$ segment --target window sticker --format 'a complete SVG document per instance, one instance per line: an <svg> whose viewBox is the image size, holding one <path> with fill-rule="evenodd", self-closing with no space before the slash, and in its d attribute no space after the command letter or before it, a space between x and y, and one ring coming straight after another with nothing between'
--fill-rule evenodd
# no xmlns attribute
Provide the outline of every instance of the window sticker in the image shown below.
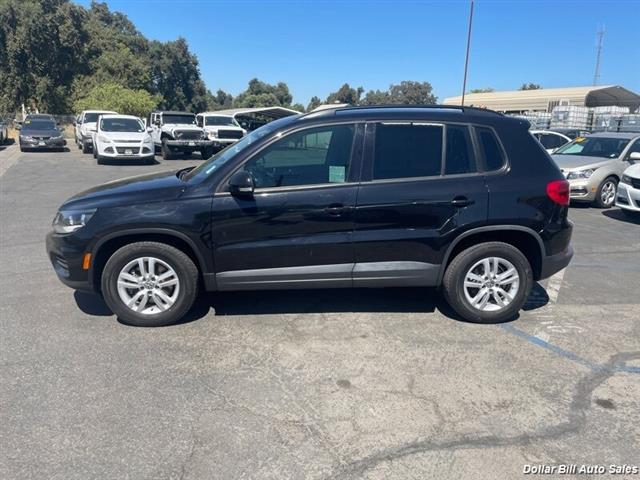
<svg viewBox="0 0 640 480"><path fill-rule="evenodd" d="M578 137L573 141L576 143L580 143L585 141L587 139L584 137Z"/></svg>
<svg viewBox="0 0 640 480"><path fill-rule="evenodd" d="M346 175L346 168L343 166L329 166L329 183L344 183Z"/></svg>

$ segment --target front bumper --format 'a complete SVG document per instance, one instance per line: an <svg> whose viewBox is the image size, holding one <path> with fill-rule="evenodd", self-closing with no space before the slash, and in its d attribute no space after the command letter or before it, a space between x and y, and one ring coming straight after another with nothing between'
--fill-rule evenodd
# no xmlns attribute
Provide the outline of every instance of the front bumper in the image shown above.
<svg viewBox="0 0 640 480"><path fill-rule="evenodd" d="M640 212L640 189L636 188L629 184L621 182L618 185L616 197L616 206L623 209Z"/></svg>
<svg viewBox="0 0 640 480"><path fill-rule="evenodd" d="M155 155L155 148L153 144L129 144L107 143L98 145L98 155L103 158L122 160L142 160L153 159Z"/></svg>
<svg viewBox="0 0 640 480"><path fill-rule="evenodd" d="M63 137L62 139L47 139L43 140L27 141L20 139L20 144L21 148L26 149L41 149L62 148L66 145L66 141Z"/></svg>
<svg viewBox="0 0 640 480"><path fill-rule="evenodd" d="M549 277L566 267L570 262L574 254L573 246L569 245L565 250L557 254L543 257L541 264L540 279L544 279Z"/></svg>
<svg viewBox="0 0 640 480"><path fill-rule="evenodd" d="M72 234L58 234L52 231L46 235L46 248L47 254L60 281L71 288L78 290L93 291L93 287L88 270L83 270L82 266L83 258L85 251L85 246L80 244Z"/></svg>
<svg viewBox="0 0 640 480"><path fill-rule="evenodd" d="M586 201L590 202L595 199L598 186L597 183L590 181L590 179L578 179L574 180L569 180L570 188L570 199L577 201Z"/></svg>
<svg viewBox="0 0 640 480"><path fill-rule="evenodd" d="M199 151L203 149L208 148L214 147L214 141L208 140L165 140L164 142L169 148L173 150L190 151Z"/></svg>

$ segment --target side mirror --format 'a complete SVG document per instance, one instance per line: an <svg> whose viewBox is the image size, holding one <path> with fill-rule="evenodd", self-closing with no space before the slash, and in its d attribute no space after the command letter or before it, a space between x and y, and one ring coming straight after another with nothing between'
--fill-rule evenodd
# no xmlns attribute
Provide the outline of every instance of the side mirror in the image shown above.
<svg viewBox="0 0 640 480"><path fill-rule="evenodd" d="M91 127L90 130L92 132L97 132L97 127Z"/></svg>
<svg viewBox="0 0 640 480"><path fill-rule="evenodd" d="M22 126L20 123L18 123L15 125L15 129L17 130L21 130Z"/></svg>
<svg viewBox="0 0 640 480"><path fill-rule="evenodd" d="M153 132L153 128L149 127L146 128L147 133L151 133Z"/></svg>
<svg viewBox="0 0 640 480"><path fill-rule="evenodd" d="M247 172L241 170L232 175L228 182L229 188L231 195L236 196L242 196L249 197L253 196L254 190L254 184L252 176Z"/></svg>
<svg viewBox="0 0 640 480"><path fill-rule="evenodd" d="M634 161L640 161L640 152L631 152L629 156L628 157L629 160Z"/></svg>

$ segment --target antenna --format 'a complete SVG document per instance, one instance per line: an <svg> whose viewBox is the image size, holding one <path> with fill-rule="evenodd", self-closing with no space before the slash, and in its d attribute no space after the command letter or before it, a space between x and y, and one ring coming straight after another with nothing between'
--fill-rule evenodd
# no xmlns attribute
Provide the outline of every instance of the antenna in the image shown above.
<svg viewBox="0 0 640 480"><path fill-rule="evenodd" d="M598 30L597 34L598 38L596 49L596 62L593 83L594 86L598 84L600 77L601 54L603 47L603 40L605 33L605 27L601 26Z"/></svg>

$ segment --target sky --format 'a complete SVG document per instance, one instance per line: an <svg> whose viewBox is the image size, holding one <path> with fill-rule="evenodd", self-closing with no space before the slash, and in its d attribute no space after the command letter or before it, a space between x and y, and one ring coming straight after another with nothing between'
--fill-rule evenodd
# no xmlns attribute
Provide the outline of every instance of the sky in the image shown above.
<svg viewBox="0 0 640 480"><path fill-rule="evenodd" d="M126 14L147 38L163 41L184 37L199 60L202 77L213 93L220 88L234 95L246 89L248 81L255 77L270 83L283 81L288 84L296 102L306 104L314 94L323 99L345 83L370 89L387 89L391 84L406 80L430 82L439 100L461 94L470 0L429 1L405 0L235 0L106 0L110 8ZM598 28L605 27L599 85L616 84L640 92L640 41L638 15L640 0L475 0L467 89L491 87L497 90L512 90L527 82L537 83L547 88L592 85L596 60L596 39ZM89 6L91 0L79 0L80 5Z"/></svg>

